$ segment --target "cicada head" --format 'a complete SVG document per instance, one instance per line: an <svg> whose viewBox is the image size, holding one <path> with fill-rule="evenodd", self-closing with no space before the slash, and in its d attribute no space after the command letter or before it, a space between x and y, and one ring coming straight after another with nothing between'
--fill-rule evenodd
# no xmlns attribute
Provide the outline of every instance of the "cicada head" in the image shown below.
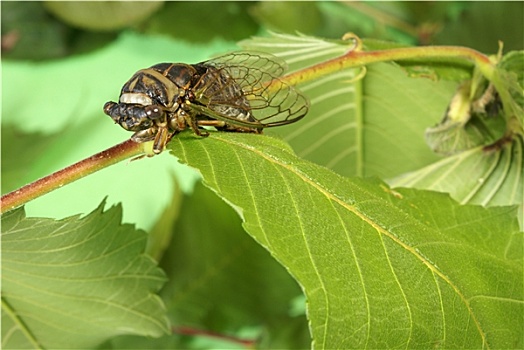
<svg viewBox="0 0 524 350"><path fill-rule="evenodd" d="M118 103L114 102L107 102L104 106L104 113L110 116L119 125L126 130L131 131L138 131L145 130L154 126L157 122L161 122L168 108L168 103L174 99L169 96L170 90L166 89L164 80L167 79L152 68L141 70L134 74L132 78L126 82L122 88Z"/></svg>
<svg viewBox="0 0 524 350"><path fill-rule="evenodd" d="M131 131L138 131L150 128L157 119L161 118L164 112L161 106L155 105L150 105L146 106L138 104L118 103L110 101L104 104L104 113L111 117L114 121L116 123L126 130Z"/></svg>

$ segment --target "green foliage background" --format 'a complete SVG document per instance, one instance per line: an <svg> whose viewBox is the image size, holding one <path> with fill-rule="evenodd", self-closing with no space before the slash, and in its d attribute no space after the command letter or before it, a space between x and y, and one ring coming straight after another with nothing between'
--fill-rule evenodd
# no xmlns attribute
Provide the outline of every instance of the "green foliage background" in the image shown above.
<svg viewBox="0 0 524 350"><path fill-rule="evenodd" d="M391 343L380 323L394 315L379 311L398 305L399 328L405 315L416 325L407 337L410 346L429 346L423 326L434 327L431 306L418 313L410 308L423 306L427 295L410 288L391 291L384 303L368 300L368 312L357 308L362 297L381 299L382 283L427 286L443 270L447 278L435 283L435 289L421 288L428 293L441 293L442 307L462 309L452 316L442 309L453 330L478 321L493 343L503 347L522 347L522 328L522 244L513 209L461 208L441 196L389 190L375 180L350 182L357 190L351 194L332 194L364 209L367 195L376 199L378 208L390 208L389 216L372 208L358 210L379 228L351 218L342 220L352 239L363 239L359 244L345 243L343 232L333 227L332 235L319 236L322 227L333 225L335 215L351 217L353 210L334 209L321 200L327 194L292 178L303 172L322 185L333 177L307 165L297 165L283 183L299 187L311 207L300 215L287 213L294 199L276 200L283 185L270 170L262 172L258 190L239 180L244 170L230 144L256 147L294 165L295 159L278 140L244 140L242 135L211 136L205 144L187 135L171 144L176 157L200 170L200 174L176 161L167 152L155 158L118 164L25 205L28 220L18 211L2 218L3 345L22 344L26 347L179 348L242 348L241 338L251 340L260 348L309 348L311 327L317 347L357 347L367 338L366 347L379 348ZM524 31L522 2L417 2L343 3L329 2L184 2L148 3L2 2L2 194L125 140L130 134L114 125L102 112L104 102L117 99L122 84L138 69L160 62L198 62L238 48L237 41L244 40L244 46L257 45L245 40L254 35L267 35L266 29L338 39L345 32L407 44L461 44L494 55L498 40L504 41L504 51L522 50ZM298 124L267 132L290 143L297 155L329 168L344 176L374 176L401 183L403 173L412 172L420 183L436 164L444 175L448 170L425 144L424 130L440 121L461 76L469 74L466 66L449 73L454 79L406 79L406 71L391 63L369 66L365 80L340 88L356 74L352 71L318 87L301 86L306 94L331 97L313 99L311 117ZM62 301L71 297L66 268L80 256L66 254L75 242L62 242L63 256L41 254L34 231L49 239L52 231L65 238L67 223L81 224L104 217L112 223L115 242L144 275L131 283L113 280L111 271L85 265L110 285L89 285L93 275L78 275L78 300L70 305ZM34 324L33 339L23 332L24 325L9 323L15 313L33 312L31 305L50 301L79 311L89 324L107 320L107 334L72 321L69 331L84 329L82 336L70 337L58 325L56 334ZM137 328L116 329L100 310L118 319L120 314L93 307L93 296L83 292L99 288L103 300L113 297L126 308L143 295L158 292L162 273L142 254L147 236L147 254L155 258L169 280L159 292L162 299L135 306L144 313L132 322ZM456 289L465 290L464 298L482 299L474 293L485 283L496 289L490 296L515 301L495 307L483 301L453 304ZM473 328L466 335L448 330L448 347L482 346L482 339ZM249 198L269 198L264 224L249 220ZM104 266L113 264L107 242L101 241L89 253ZM340 315L338 327L323 320L321 298ZM350 323L369 324L368 333L344 337ZM323 285L360 277L366 292L342 285ZM420 232L431 232L424 242L441 239L432 249L417 247ZM174 335L154 339L124 334L157 335L167 331L164 307ZM38 272L50 255L59 274ZM222 167L234 183L223 185L213 173ZM30 305L12 301L34 287ZM352 248L357 267L335 250ZM345 125L360 123L358 106L366 111L365 127L349 128ZM299 249L302 240L317 251L312 259ZM398 234L414 250L400 249L393 238ZM31 315L44 324L51 318L47 310ZM86 217L58 221L31 217L62 218L93 212ZM398 276L384 269L389 258L394 263ZM187 329L211 332L206 336L186 335ZM33 286L29 288L16 277L26 273ZM303 291L311 304L308 326ZM234 205L234 210L209 191L208 187ZM117 224L121 219L150 233ZM27 241L16 235L21 227L28 230ZM322 278L300 275L320 269ZM124 298L117 293L127 289L137 292ZM36 224L57 229L31 231ZM367 230L381 232L368 242ZM398 195L419 209L406 208ZM73 236L82 241L81 229L73 229ZM109 210L102 215L100 204L104 199ZM239 214L246 221L243 226L258 242L245 234ZM473 157L455 164L475 164ZM297 235L291 231L302 224L304 229ZM139 242L135 248L125 246L131 240ZM430 261L440 269L424 269ZM99 239L112 237L103 229ZM291 71L305 63L290 63ZM323 296L310 292L318 290L329 291ZM395 230L402 222L411 228ZM447 221L448 212L456 212L456 216ZM298 224L294 218L312 218ZM339 151L353 145L352 153ZM522 178L522 168L512 171ZM461 256L477 256L472 262ZM42 281L29 278L41 274ZM202 175L208 188L200 185ZM495 323L502 329L490 330Z"/></svg>

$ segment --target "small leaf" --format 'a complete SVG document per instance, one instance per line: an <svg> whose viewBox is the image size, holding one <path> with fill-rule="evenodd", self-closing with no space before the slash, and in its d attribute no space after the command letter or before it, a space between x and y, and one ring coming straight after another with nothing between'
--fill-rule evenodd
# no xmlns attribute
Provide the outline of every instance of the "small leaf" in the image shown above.
<svg viewBox="0 0 524 350"><path fill-rule="evenodd" d="M499 206L518 205L522 214L524 206L524 190L523 186L524 180L524 139L521 134L516 136L498 147L485 148L479 147L448 157L426 167L387 181L393 187L409 187L449 193L454 199L463 204L479 204L485 206ZM524 223L521 217L521 230L524 230Z"/></svg>
<svg viewBox="0 0 524 350"><path fill-rule="evenodd" d="M86 348L95 346L110 337L122 334L137 334L157 337L167 332L168 327L163 304L156 294L166 278L150 258L144 255L146 236L143 231L138 231L129 225L121 225L121 208L116 206L102 213L103 204L85 218L73 217L58 221L40 218L26 218L23 208L9 212L2 217L2 348Z"/></svg>
<svg viewBox="0 0 524 350"><path fill-rule="evenodd" d="M284 265L303 287L308 300L308 315L315 348L427 348L437 345L444 348L505 348L522 346L523 285L523 243L513 208L485 208L459 205L445 195L413 190L392 190L379 181L343 178L324 168L298 158L280 141L260 135L214 133L204 140L184 133L170 143L170 149L183 162L200 170L206 184L241 213L245 229L277 259Z"/></svg>
<svg viewBox="0 0 524 350"><path fill-rule="evenodd" d="M495 93L492 85L485 89L480 88L481 84L486 82L484 78L469 80L460 85L452 99L442 121L435 126L427 129L425 134L426 140L431 149L440 154L447 155L458 153L475 147L492 143L503 137L506 126L505 121L500 112L501 106L500 101ZM480 97L474 98L475 91Z"/></svg>

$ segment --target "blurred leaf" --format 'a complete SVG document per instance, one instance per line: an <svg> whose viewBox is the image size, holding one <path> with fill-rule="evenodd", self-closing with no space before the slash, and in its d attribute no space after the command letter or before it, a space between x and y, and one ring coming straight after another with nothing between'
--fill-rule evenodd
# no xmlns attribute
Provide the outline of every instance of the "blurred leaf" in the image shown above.
<svg viewBox="0 0 524 350"><path fill-rule="evenodd" d="M500 63L500 69L498 70L504 87L508 89L510 101L504 101L503 99L502 103L506 102L506 105L503 105L505 118L510 124L512 118L516 118L519 125L515 127L516 130L520 126L521 135L524 131L524 50L519 51L513 51L504 55Z"/></svg>
<svg viewBox="0 0 524 350"><path fill-rule="evenodd" d="M373 38L398 42L411 45L416 44L416 34L415 27L406 22L403 11L398 11L395 7L396 2L362 2L358 1L342 2L318 2L318 6L325 18L323 27L318 35L332 37L339 37L348 32L357 33L360 37Z"/></svg>
<svg viewBox="0 0 524 350"><path fill-rule="evenodd" d="M138 334L157 337L167 332L168 327L163 304L155 293L165 281L165 276L144 253L146 234L128 225L121 225L121 207L116 207L102 213L103 204L85 218L73 217L58 221L40 218L26 218L23 208L9 212L2 217L2 348L85 348L92 347L110 337L122 334Z"/></svg>
<svg viewBox="0 0 524 350"><path fill-rule="evenodd" d="M170 248L173 232L173 228L180 214L183 203L183 198L184 196L179 184L174 175L173 178L173 192L171 201L165 208L159 218L154 225L149 231L148 243L146 252L157 261L160 261L166 250Z"/></svg>
<svg viewBox="0 0 524 350"><path fill-rule="evenodd" d="M194 2L186 1L180 2L176 1L174 2L167 2L161 11L157 12L146 25L146 31L155 34L167 34L173 37L191 42L206 43L218 38L235 41L245 38L256 33L258 26L248 14L248 9L252 6L252 2L226 1L215 2L203 1L198 1Z"/></svg>
<svg viewBox="0 0 524 350"><path fill-rule="evenodd" d="M17 59L49 59L63 56L68 53L68 39L71 34L71 30L48 14L43 8L41 3L37 2L26 2L8 1L1 3L2 59L6 58Z"/></svg>
<svg viewBox="0 0 524 350"><path fill-rule="evenodd" d="M467 2L463 11L457 19L444 24L441 32L434 37L433 44L460 45L465 45L487 53L496 53L498 41L503 41L506 50L522 50L524 41L524 3L519 1L518 2L506 1L474 1Z"/></svg>
<svg viewBox="0 0 524 350"><path fill-rule="evenodd" d="M319 11L317 2L291 1L261 1L253 5L250 12L261 24L274 31L294 34L298 32L308 34L314 34L324 23L324 19Z"/></svg>
<svg viewBox="0 0 524 350"><path fill-rule="evenodd" d="M120 1L97 1L93 2L87 1L66 1L62 2L46 1L44 3L46 9L65 22L73 26L85 29L100 31L107 31L121 29L127 27L135 26L139 23L147 18L156 11L163 6L164 1L134 1L130 2Z"/></svg>
<svg viewBox="0 0 524 350"><path fill-rule="evenodd" d="M514 210L510 208L487 209L473 206L461 206L444 195L407 189L394 191L378 181L343 178L324 168L298 158L281 141L260 135L214 133L204 140L183 133L169 145L173 154L185 163L199 169L207 185L240 213L246 230L290 271L304 289L308 302L308 316L315 348L359 348L430 347L436 344L444 348L505 348L522 346L523 276L523 236L519 232Z"/></svg>
<svg viewBox="0 0 524 350"><path fill-rule="evenodd" d="M36 162L61 135L51 134L47 135L40 133L34 133L30 134L24 133L11 126L2 126L2 133L1 141L2 163L1 171L2 185L2 195L26 184L24 181L27 177Z"/></svg>
<svg viewBox="0 0 524 350"><path fill-rule="evenodd" d="M458 13L468 6L465 2L447 2L433 1L429 2L419 1L413 1L407 2L398 1L391 4L396 7L406 20L418 25L422 25L428 22L443 22L453 15Z"/></svg>
<svg viewBox="0 0 524 350"><path fill-rule="evenodd" d="M524 50L519 51L511 51L504 55L500 64L501 68L508 71L513 73L516 75L516 79L522 88L524 85Z"/></svg>
<svg viewBox="0 0 524 350"><path fill-rule="evenodd" d="M86 30L75 30L73 35L71 36L70 49L72 55L76 55L85 54L104 47L105 46L111 44L112 41L117 40L119 34L115 32L94 32Z"/></svg>

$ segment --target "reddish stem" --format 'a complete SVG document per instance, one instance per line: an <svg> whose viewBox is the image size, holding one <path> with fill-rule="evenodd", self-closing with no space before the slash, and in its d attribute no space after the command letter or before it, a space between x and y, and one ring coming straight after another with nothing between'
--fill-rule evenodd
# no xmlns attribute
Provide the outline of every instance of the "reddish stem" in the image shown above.
<svg viewBox="0 0 524 350"><path fill-rule="evenodd" d="M455 58L459 57L468 60L477 65L485 65L492 66L489 57L475 50L466 47L452 46L437 46L411 47L391 49L375 51L362 51L357 45L357 49L351 49L343 55L314 65L287 75L281 78L291 85L296 85L343 69L362 66L378 62L399 61L426 58Z"/></svg>
<svg viewBox="0 0 524 350"><path fill-rule="evenodd" d="M0 214L22 205L34 199L47 193L95 172L106 167L131 157L139 155L143 153L143 144L139 144L131 140L126 141L94 155L25 186L6 194L1 197L1 205Z"/></svg>

